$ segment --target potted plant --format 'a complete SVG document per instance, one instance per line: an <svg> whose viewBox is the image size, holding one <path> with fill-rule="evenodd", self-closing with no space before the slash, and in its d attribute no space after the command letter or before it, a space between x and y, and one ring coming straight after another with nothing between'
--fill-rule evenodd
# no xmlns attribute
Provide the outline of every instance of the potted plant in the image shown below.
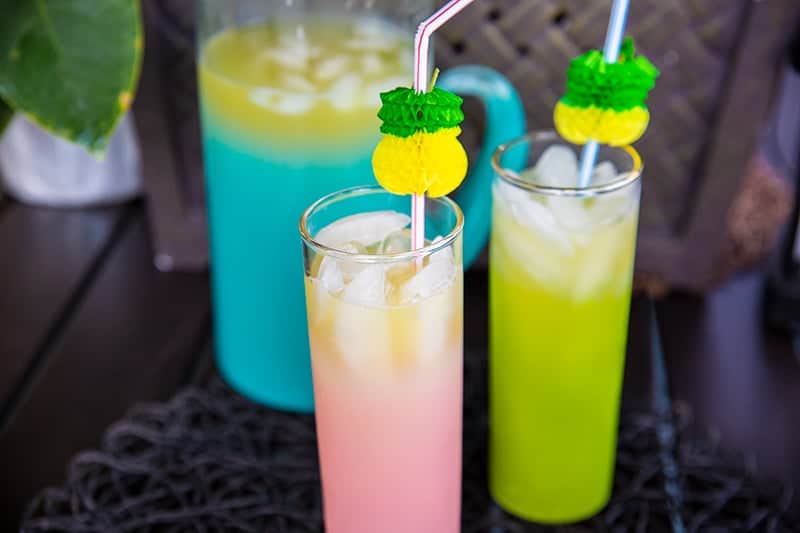
<svg viewBox="0 0 800 533"><path fill-rule="evenodd" d="M0 170L6 190L18 199L31 203L59 206L109 203L126 199L138 194L140 186L138 146L132 122L126 118L134 97L144 47L140 4L135 0L0 0L0 164Z"/></svg>

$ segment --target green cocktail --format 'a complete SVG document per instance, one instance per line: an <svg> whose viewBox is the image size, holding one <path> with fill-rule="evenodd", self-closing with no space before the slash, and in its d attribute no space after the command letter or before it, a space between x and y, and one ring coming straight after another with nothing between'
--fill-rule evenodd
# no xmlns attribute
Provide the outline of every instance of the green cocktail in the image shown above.
<svg viewBox="0 0 800 533"><path fill-rule="evenodd" d="M536 133L500 148L494 158L498 174L494 186L490 274L490 490L495 500L507 510L526 519L548 523L572 522L591 516L607 503L612 486L619 404L623 372L638 215L640 162L634 150L602 147L591 188L576 189L576 155L581 149L561 140L555 133ZM503 169L504 159L526 157L520 152L527 152L531 168L518 175Z"/></svg>

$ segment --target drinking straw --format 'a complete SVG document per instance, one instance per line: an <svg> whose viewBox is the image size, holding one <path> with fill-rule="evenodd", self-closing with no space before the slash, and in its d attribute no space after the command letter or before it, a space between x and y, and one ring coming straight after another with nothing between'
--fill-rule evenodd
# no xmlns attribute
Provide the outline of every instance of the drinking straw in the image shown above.
<svg viewBox="0 0 800 533"><path fill-rule="evenodd" d="M613 63L617 62L623 38L629 4L629 0L614 0L611 12L603 50L604 56L604 60L608 63ZM590 184L591 178L598 152L599 145L597 141L590 140L585 143L582 151L579 174L578 185L580 188L586 187Z"/></svg>
<svg viewBox="0 0 800 533"><path fill-rule="evenodd" d="M451 0L425 20L421 22L415 35L414 48L414 89L418 94L428 91L428 66L430 39L434 32L470 4L474 0ZM412 234L412 249L422 248L425 244L425 197L423 192L422 194L412 194L411 222Z"/></svg>

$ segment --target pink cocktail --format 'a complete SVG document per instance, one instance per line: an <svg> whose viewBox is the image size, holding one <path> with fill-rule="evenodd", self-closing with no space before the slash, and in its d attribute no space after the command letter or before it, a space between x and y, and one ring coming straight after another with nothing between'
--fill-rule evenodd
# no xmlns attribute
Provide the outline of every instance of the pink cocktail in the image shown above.
<svg viewBox="0 0 800 533"><path fill-rule="evenodd" d="M457 206L448 199L429 200L427 247L410 252L408 200L374 187L338 192L315 203L304 215L301 225L304 241L307 303L326 532L331 533L446 533L459 531L460 513L462 386L462 320L461 213Z"/></svg>

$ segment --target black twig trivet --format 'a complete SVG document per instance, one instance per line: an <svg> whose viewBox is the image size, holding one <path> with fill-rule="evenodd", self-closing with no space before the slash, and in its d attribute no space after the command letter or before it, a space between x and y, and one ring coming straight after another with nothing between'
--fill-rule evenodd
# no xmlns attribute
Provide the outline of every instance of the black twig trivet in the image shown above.
<svg viewBox="0 0 800 533"><path fill-rule="evenodd" d="M46 490L30 503L22 529L24 533L57 532L91 533L196 532L322 532L321 503L313 417L283 413L254 405L215 380L204 388L188 388L167 404L139 406L107 431L100 451L82 452L71 461L65 486ZM673 522L662 463L659 433L667 423L673 432L675 465L682 492L681 517L688 531L795 531L788 514L791 495L784 487L760 485L739 457L722 456L714 444L685 439L687 413L681 408L662 416L647 413L623 415L620 428L615 486L612 500L604 511L589 521L571 527L545 528L510 517L491 502L486 486L486 414L485 354L468 353L465 378L463 533L487 533L624 531L645 532L671 531Z"/></svg>

